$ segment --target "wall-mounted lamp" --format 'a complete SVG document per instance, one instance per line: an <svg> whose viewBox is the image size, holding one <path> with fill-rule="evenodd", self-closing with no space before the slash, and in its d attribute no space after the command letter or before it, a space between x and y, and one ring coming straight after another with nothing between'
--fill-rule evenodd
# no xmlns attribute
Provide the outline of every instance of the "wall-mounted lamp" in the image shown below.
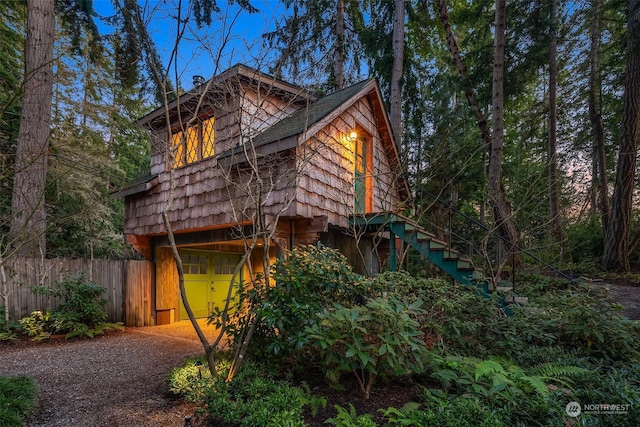
<svg viewBox="0 0 640 427"><path fill-rule="evenodd" d="M357 140L358 136L357 131L354 130L349 133L349 140L353 141Z"/></svg>

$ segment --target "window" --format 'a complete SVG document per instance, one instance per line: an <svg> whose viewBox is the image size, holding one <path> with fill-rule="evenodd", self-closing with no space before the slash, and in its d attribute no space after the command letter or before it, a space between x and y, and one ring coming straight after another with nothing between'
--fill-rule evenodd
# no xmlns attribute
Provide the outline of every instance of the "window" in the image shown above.
<svg viewBox="0 0 640 427"><path fill-rule="evenodd" d="M193 253L185 253L181 255L182 261L184 274L197 275L206 275L207 271L208 259L206 255L202 255Z"/></svg>
<svg viewBox="0 0 640 427"><path fill-rule="evenodd" d="M177 168L209 158L214 155L215 118L211 118L197 122L186 129L186 133L179 129L172 132L171 139L171 146L174 156L173 167Z"/></svg>

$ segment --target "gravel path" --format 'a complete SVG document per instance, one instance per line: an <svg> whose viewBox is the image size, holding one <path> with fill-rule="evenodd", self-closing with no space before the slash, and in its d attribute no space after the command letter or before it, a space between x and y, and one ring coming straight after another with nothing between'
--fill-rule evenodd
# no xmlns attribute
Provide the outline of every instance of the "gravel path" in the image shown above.
<svg viewBox="0 0 640 427"><path fill-rule="evenodd" d="M173 325L139 328L129 328L125 331L89 340L46 343L0 344L0 376L26 375L36 379L39 389L39 402L38 409L29 426L120 426L124 427L143 426L185 426L185 416L194 416L197 408L169 395L166 379L171 368L184 362L186 358L202 354L203 350L189 322L179 322ZM213 336L211 329L206 336Z"/></svg>

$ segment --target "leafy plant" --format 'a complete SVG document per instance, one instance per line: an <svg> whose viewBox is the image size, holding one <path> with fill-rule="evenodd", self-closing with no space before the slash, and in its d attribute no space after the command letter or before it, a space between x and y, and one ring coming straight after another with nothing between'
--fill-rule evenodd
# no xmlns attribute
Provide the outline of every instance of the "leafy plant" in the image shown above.
<svg viewBox="0 0 640 427"><path fill-rule="evenodd" d="M37 310L32 312L29 316L25 317L20 320L20 324L23 331L34 340L43 340L48 338L52 335L50 331L51 313L48 311L41 311Z"/></svg>
<svg viewBox="0 0 640 427"><path fill-rule="evenodd" d="M53 334L65 334L67 338L86 336L91 338L110 330L120 330L124 328L122 323L107 323L106 301L102 296L105 290L102 286L85 280L84 274L69 276L62 281L52 286L32 288L34 292L61 298L63 300L56 311L35 311L28 316L20 320L21 327L24 332L35 340L47 339Z"/></svg>
<svg viewBox="0 0 640 427"><path fill-rule="evenodd" d="M523 345L552 346L560 346L568 350L578 350L584 355L614 361L640 360L640 324L630 320L620 314L620 305L606 303L604 296L594 290L580 284L573 284L564 288L542 291L536 296L536 285L528 285L525 289L531 290L533 301L527 309L521 309L510 319L514 333L518 335Z"/></svg>
<svg viewBox="0 0 640 427"><path fill-rule="evenodd" d="M543 398L550 398L549 382L568 388L573 378L586 377L592 373L588 370L580 367L570 366L559 366L551 364L546 364L533 367L526 370L508 361L496 358L492 358L484 360L468 357L447 357L433 356L432 364L435 368L431 376L442 383L444 390L483 398L498 396L511 401L518 396L536 394Z"/></svg>
<svg viewBox="0 0 640 427"><path fill-rule="evenodd" d="M243 427L300 427L304 426L303 409L309 407L312 413L316 413L319 407L326 407L326 400L311 394L307 386L295 387L287 382L272 379L254 364L246 363L230 383L223 380L224 376L211 377L207 369L202 369L203 359L189 359L183 366L173 369L169 376L169 387L171 392L185 396L189 401L205 403L214 422ZM230 362L225 359L220 359L218 368L220 373L229 368Z"/></svg>
<svg viewBox="0 0 640 427"><path fill-rule="evenodd" d="M14 324L10 321L5 320L5 310L6 310L5 306L0 306L0 341L9 341L17 339L18 335L17 334L17 330L19 329L19 325Z"/></svg>
<svg viewBox="0 0 640 427"><path fill-rule="evenodd" d="M24 425L27 419L32 415L36 408L37 398L36 385L33 379L23 376L18 377L0 377L0 427L14 427Z"/></svg>
<svg viewBox="0 0 640 427"><path fill-rule="evenodd" d="M232 316L232 321L226 325L226 333L236 341L241 335L242 327L248 318L255 318L257 325L252 338L253 350L264 358L281 358L299 350L304 344L303 334L305 327L314 324L316 313L336 302L348 303L358 296L360 276L354 273L346 258L336 250L325 247L301 246L292 250L288 257L277 262L271 275L276 284L269 284L259 281L257 286L241 288L238 300L248 305L245 310L238 310ZM221 327L222 313L214 313L214 317Z"/></svg>
<svg viewBox="0 0 640 427"><path fill-rule="evenodd" d="M62 300L56 312L60 319L57 329L61 332L65 332L66 324L80 323L90 327L107 320L107 314L105 309L107 301L103 297L105 288L93 282L87 280L84 273L74 275L69 275L63 280L51 286L37 287L33 288L34 292L56 297Z"/></svg>
<svg viewBox="0 0 640 427"><path fill-rule="evenodd" d="M388 300L377 298L367 302L366 306L356 306L349 308L336 304L330 309L326 309L318 315L318 322L306 329L306 337L324 358L322 364L328 377L336 382L341 372L349 372L353 373L365 398L369 398L373 384L378 376L393 375L404 375L421 370L428 353L418 329L418 324L414 319L422 302L417 300L409 305L394 299Z"/></svg>
<svg viewBox="0 0 640 427"><path fill-rule="evenodd" d="M353 405L349 404L350 409L348 411L339 405L334 406L337 412L335 417L327 419L325 423L333 425L337 427L376 427L377 425L373 420L371 414L366 414L358 415Z"/></svg>

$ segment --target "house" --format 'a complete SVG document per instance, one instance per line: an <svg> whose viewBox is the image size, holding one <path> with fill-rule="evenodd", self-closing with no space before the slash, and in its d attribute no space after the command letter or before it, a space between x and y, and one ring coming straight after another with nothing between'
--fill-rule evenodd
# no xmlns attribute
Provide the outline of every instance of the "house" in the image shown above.
<svg viewBox="0 0 640 427"><path fill-rule="evenodd" d="M396 211L408 197L409 191L401 172L398 148L393 138L379 87L375 79L369 79L326 96L318 97L304 89L243 65L237 65L197 86L170 103L167 108L159 108L140 119L139 123L150 131L152 139L150 172L112 196L125 199L125 240L155 266L154 300L157 325L187 318L179 298L177 274L162 213L166 213L184 264L187 295L197 317L207 316L213 306L223 304L233 271L253 238L270 235L268 257L275 258L297 245L320 243L340 250L358 272L376 274L383 254L396 241L388 234L372 233L352 220L356 217L370 218ZM242 280L259 271L265 248L257 239L256 247L244 268Z"/></svg>

